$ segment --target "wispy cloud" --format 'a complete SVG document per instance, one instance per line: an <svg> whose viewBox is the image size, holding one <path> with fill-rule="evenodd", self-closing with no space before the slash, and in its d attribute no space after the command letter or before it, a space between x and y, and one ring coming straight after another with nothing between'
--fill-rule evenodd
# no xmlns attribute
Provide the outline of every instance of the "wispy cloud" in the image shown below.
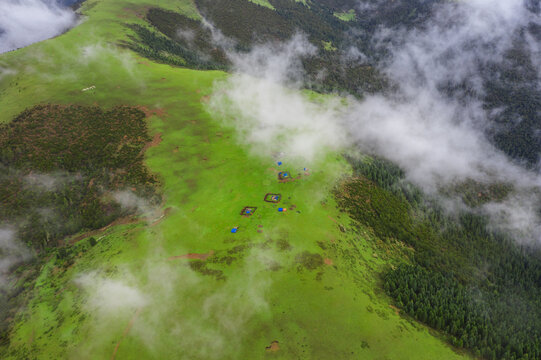
<svg viewBox="0 0 541 360"><path fill-rule="evenodd" d="M269 309L267 294L272 284L266 264L274 255L269 251L252 251L228 276L226 281L217 282L212 278L203 278L184 263L166 262L165 257L160 257L158 245L153 253L134 271L126 266L119 267L115 273L106 275L100 272L91 272L78 275L73 281L84 293L84 309L92 319L90 333L93 341L82 344L77 352L110 347L111 339L120 340L122 336L134 337L144 345L151 354L161 354L165 348L175 352L182 352L185 357L211 359L234 358L246 336L251 331L250 322L254 317L264 315ZM156 331L156 329L167 329L167 336Z"/></svg>
<svg viewBox="0 0 541 360"><path fill-rule="evenodd" d="M24 245L17 242L15 230L9 227L0 227L0 288L6 286L8 280L9 272L13 266L30 258L31 254Z"/></svg>
<svg viewBox="0 0 541 360"><path fill-rule="evenodd" d="M286 44L259 46L248 54L230 53L235 71L225 82L217 85L210 109L237 128L239 141L249 146L253 151L268 154L280 149L294 156L312 159L328 150L344 149L354 146L365 152L385 157L405 170L407 179L432 194L437 194L441 189L471 180L483 183L512 183L517 193L504 202L486 205L485 210L498 225L513 230L528 223L527 229L536 229L541 222L531 199L540 200L533 190L541 185L541 177L534 171L527 170L509 158L489 141L485 132L493 125L490 120L491 112L483 106L482 97L485 90L482 75L487 64L502 61L505 53L513 44L517 33L533 22L539 24L539 17L527 9L522 1L473 0L466 2L446 2L435 7L432 18L416 29L380 29L377 34L378 46L389 54L379 67L395 86L385 94L367 95L363 100L327 98L327 103L315 102L297 92L304 75L300 58L314 54L311 46L303 36L297 36ZM535 39L530 38L532 53L538 53ZM528 231L529 238L537 238L535 231ZM365 61L364 56L358 56L359 62ZM528 198L519 194L530 193ZM353 48L347 53L356 54Z"/></svg>
<svg viewBox="0 0 541 360"><path fill-rule="evenodd" d="M250 146L254 152L268 155L277 152L284 152L286 156L310 161L330 149L337 149L345 140L345 136L339 124L339 115L340 102L337 98L311 102L306 100L305 96L299 92L302 78L302 68L300 57L314 55L315 47L299 34L286 44L255 47L249 54L230 54L236 72L224 82L217 84L217 89L210 103L211 109L222 116L226 122L237 127L239 141Z"/></svg>
<svg viewBox="0 0 541 360"><path fill-rule="evenodd" d="M12 50L26 46L35 42L47 39L57 35L69 29L76 22L76 17L74 13L71 9L60 6L55 0L4 0L0 2L0 53Z"/></svg>

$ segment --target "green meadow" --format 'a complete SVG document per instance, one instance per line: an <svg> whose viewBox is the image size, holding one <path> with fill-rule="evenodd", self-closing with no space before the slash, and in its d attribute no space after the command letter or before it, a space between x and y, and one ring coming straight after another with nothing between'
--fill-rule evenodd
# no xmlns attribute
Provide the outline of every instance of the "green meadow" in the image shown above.
<svg viewBox="0 0 541 360"><path fill-rule="evenodd" d="M63 241L73 247L72 264L65 267L56 249L40 255L44 262L37 279L29 287L26 307L17 313L8 343L0 349L2 359L309 359L451 359L469 356L449 347L439 334L396 311L380 286L379 274L386 268L407 260L407 251L378 240L369 229L357 226L336 205L332 192L344 177L351 176L352 170L340 154L330 152L309 164L286 161L279 166L280 157L262 156L245 144L234 128L225 125L207 106L216 83L228 78L227 72L197 71L152 62L118 46L134 33L125 24L142 23L146 9L157 6L178 12L196 19L200 17L192 0L123 1L109 0L87 0L81 8L81 23L65 34L0 56L0 123L8 123L23 110L41 103L97 105L107 109L119 104L143 107L149 113L148 124L156 143L145 152L146 165L160 179L163 202L158 209L90 234L78 234ZM266 193L282 194L278 204L263 201ZM277 180L279 171L290 171L293 180L282 182ZM245 206L258 208L249 216L240 215ZM90 236L98 241L92 247Z"/></svg>
<svg viewBox="0 0 541 360"><path fill-rule="evenodd" d="M350 10L338 13L335 13L334 16L338 17L340 20L345 21L352 21L356 19L355 9L351 9Z"/></svg>

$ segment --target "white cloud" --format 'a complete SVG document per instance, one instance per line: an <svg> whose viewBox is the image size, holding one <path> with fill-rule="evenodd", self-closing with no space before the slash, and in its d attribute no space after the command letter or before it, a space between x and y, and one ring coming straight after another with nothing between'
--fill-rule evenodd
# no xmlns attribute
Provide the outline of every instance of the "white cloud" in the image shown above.
<svg viewBox="0 0 541 360"><path fill-rule="evenodd" d="M338 99L330 99L320 102L308 102L305 96L298 91L302 74L300 57L313 54L316 49L300 36L295 36L291 41L280 45L255 47L250 54L230 54L230 58L233 62L236 72L223 83L219 83L210 104L212 110L222 115L227 122L237 127L239 140L243 143L249 144L255 152L269 155L278 152L283 152L287 156L310 161L330 149L337 149L345 140L345 136L339 124L339 113L340 103Z"/></svg>
<svg viewBox="0 0 541 360"><path fill-rule="evenodd" d="M89 335L93 341L81 344L75 353L80 354L106 347L113 340L118 342L125 336L132 336L145 345L150 353L157 355L167 348L174 352L182 352L185 357L211 359L234 358L246 336L251 333L251 319L268 313L269 307L266 298L272 283L267 267L269 261L274 261L275 255L270 250L251 251L233 271L229 272L225 281L217 281L211 277L202 276L191 269L185 262L168 261L158 245L135 270L125 265L115 268L114 274L106 275L100 272L92 272L80 275L73 282L83 290L85 299L82 303L90 318ZM168 329L168 337L155 329Z"/></svg>
<svg viewBox="0 0 541 360"><path fill-rule="evenodd" d="M237 128L240 141L256 152L267 154L280 150L305 159L313 159L330 149L335 150L355 145L364 151L387 158L405 170L408 179L432 194L443 188L469 180L485 183L512 183L517 193L530 193L529 197L516 195L503 204L489 204L484 209L498 225L514 230L526 221L530 237L536 237L534 230L541 223L532 201L540 200L536 192L529 191L541 185L541 176L519 166L491 144L485 134L490 125L489 116L480 99L484 91L481 72L488 63L502 61L505 51L513 44L517 31L532 22L539 22L539 18L527 10L521 1L472 0L467 2L446 2L436 7L432 18L417 29L381 29L378 34L379 46L385 46L389 55L380 68L397 87L385 94L369 95L359 101L350 98L346 101L330 100L323 104L311 101L298 93L303 73L300 57L313 55L312 47L303 37L297 36L286 44L259 46L248 54L234 53L229 55L234 65L235 73L217 87L210 108ZM467 87L474 95L448 95L447 86ZM506 217L511 221L500 221L506 213L515 215ZM532 53L538 53L538 46L531 46ZM351 48L348 53L356 55Z"/></svg>
<svg viewBox="0 0 541 360"><path fill-rule="evenodd" d="M148 302L146 296L134 285L128 284L129 278L124 277L123 280L118 280L101 277L96 273L89 273L81 276L75 280L75 283L83 288L89 295L87 306L91 311L95 311L104 316L116 314L125 310L134 310L145 306Z"/></svg>
<svg viewBox="0 0 541 360"><path fill-rule="evenodd" d="M27 248L18 242L17 243L16 234L14 230L8 227L0 227L0 287L5 286L8 280L9 271L11 267L30 258L31 255Z"/></svg>
<svg viewBox="0 0 541 360"><path fill-rule="evenodd" d="M151 204L148 200L138 196L133 192L128 190L124 190L120 191L117 191L112 194L113 199L126 211L135 211L139 214L149 217L155 216L159 211L159 209Z"/></svg>
<svg viewBox="0 0 541 360"><path fill-rule="evenodd" d="M62 7L54 0L2 0L0 3L0 53L16 49L60 34L70 28L75 23L76 17L74 13L71 9Z"/></svg>

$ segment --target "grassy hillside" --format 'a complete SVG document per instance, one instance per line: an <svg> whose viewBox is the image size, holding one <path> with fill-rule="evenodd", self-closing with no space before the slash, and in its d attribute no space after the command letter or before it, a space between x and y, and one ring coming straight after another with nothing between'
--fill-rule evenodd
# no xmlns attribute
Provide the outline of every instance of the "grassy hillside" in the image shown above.
<svg viewBox="0 0 541 360"><path fill-rule="evenodd" d="M27 280L21 296L28 305L15 314L12 327L0 350L3 359L35 358L120 359L146 358L225 359L321 359L325 358L354 359L453 359L465 356L454 352L436 333L398 313L380 287L378 274L392 265L410 260L411 250L399 244L389 244L377 238L368 227L352 226L348 215L339 211L331 191L342 177L351 174L350 167L339 154L330 153L312 164L287 163L278 166L275 159L255 156L237 142L236 133L211 117L206 107L214 82L229 76L221 71L200 71L156 63L119 46L136 35L128 24L146 25L146 10L156 6L197 19L199 14L192 0L139 1L89 0L81 7L86 20L62 36L0 56L1 67L10 70L0 78L0 123L8 124L27 108L46 103L99 107L106 111L120 105L136 106L145 110L150 137L157 139L145 152L145 164L161 185L163 203L158 206L141 201L152 210L96 231L83 232L61 240L67 246L38 253L39 273L35 280ZM279 182L277 173L283 169L294 173L295 181ZM281 193L280 204L264 202L266 193ZM245 206L258 207L250 217L239 214ZM278 207L286 207L289 211L279 212Z"/></svg>

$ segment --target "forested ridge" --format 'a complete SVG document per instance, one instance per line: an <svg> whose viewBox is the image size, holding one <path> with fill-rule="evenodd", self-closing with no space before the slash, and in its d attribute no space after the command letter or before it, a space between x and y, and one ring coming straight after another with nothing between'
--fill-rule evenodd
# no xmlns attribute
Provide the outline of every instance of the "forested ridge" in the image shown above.
<svg viewBox="0 0 541 360"><path fill-rule="evenodd" d="M83 231L96 229L106 226L116 219L136 212L134 207L122 207L114 198L115 191L128 191L150 203L160 203L159 182L148 170L143 162L145 145L150 141L144 111L133 107L120 106L105 110L97 106L63 105L46 104L35 106L24 111L9 123L0 127L0 229L11 230L29 254L33 252L44 256L27 256L26 262L33 262L33 266L20 266L20 262L13 262L12 267L19 266L9 286L0 286L0 343L6 341L13 314L26 300L25 290L31 289L34 277L39 274L38 265L59 245L58 258L65 269L73 262L76 252L87 247L86 242L77 249L73 246L66 246L62 240L67 236ZM91 237L89 246L95 245L96 240ZM1 251L10 251L9 245Z"/></svg>
<svg viewBox="0 0 541 360"><path fill-rule="evenodd" d="M200 22L170 11L166 11L156 8L151 8L147 14L147 20L160 31L153 31L144 26L136 24L129 25L136 34L138 38L132 37L132 41L123 45L146 57L173 65L205 70L226 69L228 64L224 51L213 44L210 30L203 27Z"/></svg>
<svg viewBox="0 0 541 360"><path fill-rule="evenodd" d="M463 212L456 218L446 214L437 203L429 199L413 186L404 181L404 174L400 169L386 161L379 159L357 160L349 158L355 170L357 177L345 182L336 193L339 204L360 224L370 227L378 238L399 240L415 249L413 255L394 270L390 268L383 276L383 287L405 313L447 334L451 343L456 346L471 349L475 355L490 359L538 359L541 355L541 252L537 247L518 244L503 234L489 230L487 219L470 212ZM487 190L485 194L495 196L496 202L501 193Z"/></svg>
<svg viewBox="0 0 541 360"><path fill-rule="evenodd" d="M143 147L150 141L143 111L130 107L117 107L105 111L98 107L51 105L38 105L23 112L12 121L0 128L0 225L14 227L21 241L36 249L44 249L49 246L56 246L58 239L85 229L96 229L104 226L126 213L108 194L116 190L131 189L138 195L151 199L156 198L155 186L158 182L143 163Z"/></svg>
<svg viewBox="0 0 541 360"><path fill-rule="evenodd" d="M346 91L358 96L379 91L387 86L385 79L371 63L359 63L354 59L345 58L342 46L349 47L349 42L356 38L356 44L369 52L366 40L348 35L348 25L334 16L330 9L315 3L309 8L302 4L284 0L272 0L276 10L272 10L244 0L221 0L217 1L197 0L196 3L202 15L233 43L226 45L233 47L229 49L240 53L250 51L254 45L270 42L285 41L298 33L306 34L309 40L317 47L317 55L301 58L307 77L306 86L318 91ZM132 37L132 41L123 45L146 57L176 66L183 66L196 69L229 69L229 62L225 54L224 44L215 42L211 35L211 31L200 22L177 13L152 7L147 13L146 18L150 26L130 25L136 36ZM326 75L321 78L322 70Z"/></svg>

